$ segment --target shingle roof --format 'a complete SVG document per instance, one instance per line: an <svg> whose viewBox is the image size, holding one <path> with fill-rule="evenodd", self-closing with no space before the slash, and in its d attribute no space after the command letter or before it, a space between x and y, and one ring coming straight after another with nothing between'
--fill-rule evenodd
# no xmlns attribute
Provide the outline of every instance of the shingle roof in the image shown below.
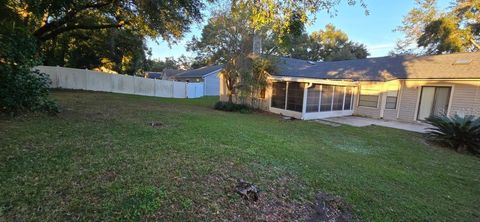
<svg viewBox="0 0 480 222"><path fill-rule="evenodd" d="M162 77L162 73L160 72L145 72L145 76L146 78L157 79L161 79Z"/></svg>
<svg viewBox="0 0 480 222"><path fill-rule="evenodd" d="M273 75L281 76L313 78L326 79L341 79L364 80L384 81L396 79L437 79L441 78L452 79L480 78L480 51L473 53L461 53L441 55L416 57L414 56L403 56L383 57L341 61L327 62L311 62L303 60L287 58L280 58L277 64L277 72Z"/></svg>
<svg viewBox="0 0 480 222"><path fill-rule="evenodd" d="M221 69L222 69L223 65L213 65L211 66L207 66L196 69L190 70L185 71L180 73L176 75L176 77L185 78L194 77L192 78L198 77L198 78L215 71Z"/></svg>

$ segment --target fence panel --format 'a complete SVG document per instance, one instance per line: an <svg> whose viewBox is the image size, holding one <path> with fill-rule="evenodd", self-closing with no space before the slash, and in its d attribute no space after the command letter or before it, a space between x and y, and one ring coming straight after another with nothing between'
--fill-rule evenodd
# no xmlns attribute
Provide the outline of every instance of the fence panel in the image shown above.
<svg viewBox="0 0 480 222"><path fill-rule="evenodd" d="M42 73L46 73L51 81L50 85L50 88L57 88L59 87L58 82L57 70L55 69L58 67L46 66L38 66L34 68L34 70L38 70Z"/></svg>
<svg viewBox="0 0 480 222"><path fill-rule="evenodd" d="M173 81L161 80L155 80L155 96L162 97L173 97Z"/></svg>
<svg viewBox="0 0 480 222"><path fill-rule="evenodd" d="M183 82L173 82L173 98L187 98L186 91L187 90L186 87L187 84Z"/></svg>
<svg viewBox="0 0 480 222"><path fill-rule="evenodd" d="M203 96L204 88L203 89L204 85L203 83L188 83L187 86L187 98L196 98L201 97Z"/></svg>
<svg viewBox="0 0 480 222"><path fill-rule="evenodd" d="M111 81L112 75L110 74L106 74L99 72L91 71L87 71L86 76L86 88L87 90L98 91L111 92L113 87L112 80Z"/></svg>
<svg viewBox="0 0 480 222"><path fill-rule="evenodd" d="M155 87L154 80L152 79L150 79L138 77L134 77L134 88L135 94L140 95L154 96L155 94L154 89L155 91Z"/></svg>
<svg viewBox="0 0 480 222"><path fill-rule="evenodd" d="M65 68L58 68L58 85L60 88L73 89L80 89L85 90L87 89L86 84L86 70L79 69Z"/></svg>
<svg viewBox="0 0 480 222"><path fill-rule="evenodd" d="M114 74L111 79L112 79L112 92L118 93L133 94L134 94L134 78L136 77L125 75Z"/></svg>

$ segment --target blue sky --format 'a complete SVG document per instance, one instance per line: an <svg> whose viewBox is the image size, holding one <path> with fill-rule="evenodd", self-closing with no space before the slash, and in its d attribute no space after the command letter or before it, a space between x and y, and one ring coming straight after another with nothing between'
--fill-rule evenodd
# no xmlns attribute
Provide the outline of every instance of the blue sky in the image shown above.
<svg viewBox="0 0 480 222"><path fill-rule="evenodd" d="M414 0L364 0L370 13L367 17L360 6L348 6L345 2L337 7L338 12L336 17L332 17L323 11L318 12L316 20L311 26L307 27L307 32L316 31L325 27L326 24L331 23L343 31L346 32L351 40L362 43L366 45L372 57L386 56L395 46L395 41L402 37L402 33L395 32L391 31L400 24L404 15L415 6ZM202 28L204 24L194 24L191 28L191 32L187 33L184 38L177 43L170 46L162 40L158 38L158 44L151 40L147 40L147 45L152 51L152 58L164 59L166 57L178 57L182 55L190 56L194 56L194 54L185 50L186 43L194 36L200 36ZM449 0L439 0L437 5L441 8L446 8L449 4Z"/></svg>

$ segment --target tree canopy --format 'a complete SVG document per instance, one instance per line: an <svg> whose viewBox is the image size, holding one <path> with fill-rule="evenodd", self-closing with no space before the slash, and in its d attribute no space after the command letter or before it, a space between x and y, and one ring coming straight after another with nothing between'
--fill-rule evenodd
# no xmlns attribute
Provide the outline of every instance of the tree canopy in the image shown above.
<svg viewBox="0 0 480 222"><path fill-rule="evenodd" d="M399 26L396 30L404 32L406 38L397 42L397 53L407 52L415 43L420 49L420 54L437 54L459 52L471 52L480 50L480 1L476 0L457 0L452 2L452 5L447 12L439 11L436 7L437 0L417 0L418 7L411 10L404 18L402 26Z"/></svg>

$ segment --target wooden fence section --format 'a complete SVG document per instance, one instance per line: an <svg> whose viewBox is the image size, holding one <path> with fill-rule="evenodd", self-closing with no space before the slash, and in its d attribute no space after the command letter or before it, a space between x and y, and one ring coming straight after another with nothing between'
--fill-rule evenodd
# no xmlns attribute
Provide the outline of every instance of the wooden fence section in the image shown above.
<svg viewBox="0 0 480 222"><path fill-rule="evenodd" d="M61 67L45 66L38 66L34 68L44 73L48 74L52 82L50 87L54 88L77 89L85 90L120 93L140 95L173 98L196 98L204 96L204 83L190 83L165 80L161 80L118 74L113 74L83 69L78 69Z"/></svg>

